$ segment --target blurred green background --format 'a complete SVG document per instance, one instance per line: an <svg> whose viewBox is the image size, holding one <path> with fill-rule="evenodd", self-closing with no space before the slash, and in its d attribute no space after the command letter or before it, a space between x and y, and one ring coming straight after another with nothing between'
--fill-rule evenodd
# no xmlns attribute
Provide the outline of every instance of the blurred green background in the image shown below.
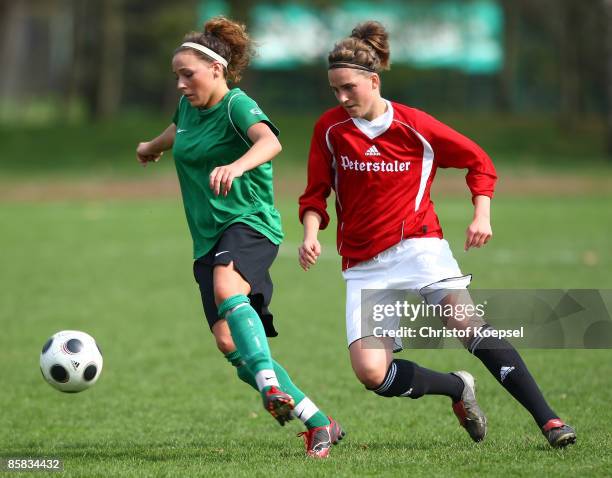
<svg viewBox="0 0 612 478"><path fill-rule="evenodd" d="M406 351L402 356L438 369L468 368L477 378L492 428L487 442L474 449L454 421L446 401L383 401L365 392L353 377L345 350L342 282L333 225L321 235L324 251L319 265L306 275L298 268L295 252L301 238L296 201L304 186L308 146L314 120L335 101L326 81L325 56L335 40L349 34L357 20L379 19L391 29L392 69L382 75L384 97L426 110L485 147L501 175L492 211L494 238L482 251L460 252L472 209L463 171L439 171L432 193L445 233L463 270L474 273L474 288L612 288L612 111L612 0L507 0L258 2L174 0L15 0L0 3L0 251L0 361L4 371L0 400L0 455L55 455L65 458L69 476L162 476L305 474L344 476L396 474L408 469L414 476L495 474L504 469L514 475L607 475L612 466L608 391L612 386L611 351L525 351L526 360L552 404L579 432L578 446L564 454L549 451L528 415L504 393L477 361L461 351ZM191 275L191 246L170 152L159 163L143 169L135 160L136 143L152 138L170 123L177 99L170 59L185 33L219 12L246 22L261 53L238 86L252 95L280 128L283 151L274 161L277 199L287 237L272 271L275 279L274 310L282 336L272 342L273 352L317 402L349 429L348 442L334 450L334 462L305 464L299 440L287 438L300 427L276 430L260 411L257 396L236 380L216 350L204 325L197 289ZM55 392L39 378L38 355L45 340L57 330L81 328L98 339L105 354L105 371L95 389L72 397Z"/></svg>
<svg viewBox="0 0 612 478"><path fill-rule="evenodd" d="M312 125L318 114L335 104L325 73L325 56L335 41L347 35L357 22L374 18L384 23L390 31L392 70L383 74L383 96L428 111L480 143L503 171L513 175L534 168L546 175L591 173L598 178L609 175L612 161L612 8L609 0L541 0L535 3L525 0L353 1L265 1L261 2L181 0L171 2L159 0L20 0L0 3L0 65L0 179L3 198L15 196L6 190L6 183L62 176L90 176L95 179L131 177L148 178L162 172L142 174L132 163L136 143L151 138L170 122L178 98L170 65L171 55L187 31L199 28L210 15L225 14L246 23L259 50L240 84L281 127L284 151L277 161L280 180L285 173L302 178ZM170 167L160 169L171 175Z"/></svg>

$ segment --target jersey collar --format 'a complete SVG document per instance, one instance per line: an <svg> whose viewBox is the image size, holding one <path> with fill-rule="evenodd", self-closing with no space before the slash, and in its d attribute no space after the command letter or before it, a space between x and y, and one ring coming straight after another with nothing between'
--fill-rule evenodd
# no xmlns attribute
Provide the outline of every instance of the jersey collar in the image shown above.
<svg viewBox="0 0 612 478"><path fill-rule="evenodd" d="M210 115L215 113L218 109L222 108L233 95L235 93L241 91L237 88L229 90L218 103L209 108L204 108L202 107L198 108L198 112L200 120L201 121Z"/></svg>
<svg viewBox="0 0 612 478"><path fill-rule="evenodd" d="M391 126L393 119L393 108L391 102L383 98L387 105L387 110L385 113L371 121L361 118L351 118L356 127L372 140L384 133Z"/></svg>

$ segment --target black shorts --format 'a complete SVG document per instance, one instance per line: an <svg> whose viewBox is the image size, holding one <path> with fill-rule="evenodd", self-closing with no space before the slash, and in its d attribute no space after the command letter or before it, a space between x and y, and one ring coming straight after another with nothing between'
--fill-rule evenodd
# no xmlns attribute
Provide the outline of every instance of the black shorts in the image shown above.
<svg viewBox="0 0 612 478"><path fill-rule="evenodd" d="M195 279L199 286L205 314L210 328L219 320L218 311L214 298L213 269L216 265L227 265L233 261L234 267L251 287L249 298L252 306L260 317L267 336L274 337L278 335L273 325L273 317L268 308L271 301L273 290L273 284L269 273L269 269L277 255L279 246L274 244L266 237L257 231L243 223L235 223L228 227L212 250L194 262L193 269Z"/></svg>

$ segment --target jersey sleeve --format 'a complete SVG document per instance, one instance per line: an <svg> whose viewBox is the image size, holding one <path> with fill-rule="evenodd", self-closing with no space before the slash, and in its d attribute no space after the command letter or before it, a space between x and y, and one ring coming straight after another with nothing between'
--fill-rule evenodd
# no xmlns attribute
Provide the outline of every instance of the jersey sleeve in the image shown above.
<svg viewBox="0 0 612 478"><path fill-rule="evenodd" d="M331 153L327 147L325 135L325 126L320 120L315 126L311 140L308 164L308 170L307 185L305 191L299 199L299 218L302 223L304 215L308 210L312 210L318 213L322 219L319 229L325 229L329 223L330 218L327 212L327 199L331 192L333 176L332 160Z"/></svg>
<svg viewBox="0 0 612 478"><path fill-rule="evenodd" d="M248 137L247 132L250 127L260 122L266 123L273 133L278 137L279 131L276 126L272 123L265 113L260 109L256 102L245 94L239 94L230 100L229 109L229 115L231 123L241 137L250 144L251 142Z"/></svg>
<svg viewBox="0 0 612 478"><path fill-rule="evenodd" d="M450 168L467 169L466 182L471 192L473 198L479 195L493 197L497 176L495 168L491 159L487 153L473 141L441 122L426 113L418 111L417 128L424 133L430 143L434 152L434 161L439 167Z"/></svg>

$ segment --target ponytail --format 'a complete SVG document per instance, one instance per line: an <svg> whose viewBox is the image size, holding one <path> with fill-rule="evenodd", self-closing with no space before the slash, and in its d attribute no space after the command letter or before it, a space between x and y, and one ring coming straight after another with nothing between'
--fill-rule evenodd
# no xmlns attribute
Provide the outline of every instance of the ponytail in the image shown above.
<svg viewBox="0 0 612 478"><path fill-rule="evenodd" d="M212 50L226 60L228 64L226 68L226 77L229 82L240 82L242 72L249 64L251 59L255 53L252 41L247 33L245 25L232 21L220 15L209 20L204 24L202 32L191 32L184 36L184 42L191 42L200 44ZM214 61L211 57L197 50L191 50L208 61ZM179 47L178 51L184 50L188 47Z"/></svg>
<svg viewBox="0 0 612 478"><path fill-rule="evenodd" d="M335 63L339 66L348 65L353 65L359 69L374 72L378 72L390 69L390 50L387 31L382 24L376 21L370 21L357 25L353 30L350 37L345 38L335 45L333 50L329 53L328 58L330 68L334 68Z"/></svg>

